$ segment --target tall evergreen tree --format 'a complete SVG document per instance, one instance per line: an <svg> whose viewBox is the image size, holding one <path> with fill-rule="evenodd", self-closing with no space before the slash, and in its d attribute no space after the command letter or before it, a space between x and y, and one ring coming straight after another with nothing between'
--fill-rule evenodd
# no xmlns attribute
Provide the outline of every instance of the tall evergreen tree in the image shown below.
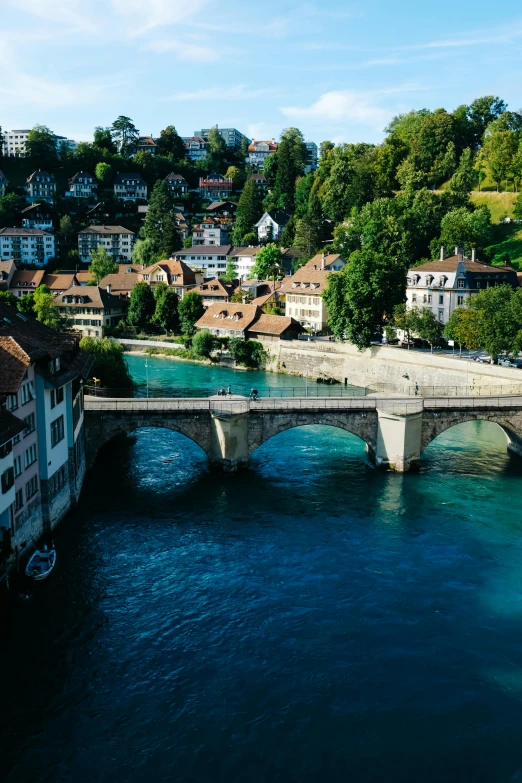
<svg viewBox="0 0 522 783"><path fill-rule="evenodd" d="M156 304L152 288L146 282L139 282L132 288L127 316L127 321L129 325L144 329L149 325L156 309Z"/></svg>
<svg viewBox="0 0 522 783"><path fill-rule="evenodd" d="M262 206L257 186L253 180L249 179L245 184L239 200L236 214L235 225L232 237L232 241L234 245L238 246L242 244L244 236L254 231L254 226L260 218L262 214Z"/></svg>
<svg viewBox="0 0 522 783"><path fill-rule="evenodd" d="M181 248L182 244L176 221L173 201L167 183L163 180L158 180L154 186L149 201L149 206L142 232L144 239L150 240L153 251L168 257Z"/></svg>
<svg viewBox="0 0 522 783"><path fill-rule="evenodd" d="M274 197L278 208L293 210L296 184L297 178L303 174L307 156L307 151L302 133L296 128L291 128L284 131L276 154L277 158L277 172L275 180Z"/></svg>
<svg viewBox="0 0 522 783"><path fill-rule="evenodd" d="M122 115L120 115L114 122L110 129L111 131L112 137L116 142L119 152L124 155L131 155L138 136L139 132L129 117Z"/></svg>

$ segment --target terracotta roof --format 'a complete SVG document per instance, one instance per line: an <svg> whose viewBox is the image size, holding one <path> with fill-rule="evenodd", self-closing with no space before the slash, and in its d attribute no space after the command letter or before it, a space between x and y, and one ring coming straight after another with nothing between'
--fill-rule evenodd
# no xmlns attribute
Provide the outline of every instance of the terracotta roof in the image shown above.
<svg viewBox="0 0 522 783"><path fill-rule="evenodd" d="M138 264L128 263L119 263L118 265L119 269L119 273L127 273L128 268L133 272L137 273L142 271L142 266Z"/></svg>
<svg viewBox="0 0 522 783"><path fill-rule="evenodd" d="M303 331L303 327L291 317L285 316L270 315L262 314L254 323L249 326L249 331L263 334L274 335L280 335L293 325L298 330Z"/></svg>
<svg viewBox="0 0 522 783"><path fill-rule="evenodd" d="M205 298L206 297L220 296L221 297L225 296L229 297L233 293L235 286L229 283L227 283L218 279L210 279L195 288L194 290L199 293Z"/></svg>
<svg viewBox="0 0 522 783"><path fill-rule="evenodd" d="M227 201L222 201L218 202L213 202L207 207L205 211L209 212L214 211L220 209L227 208L237 209L237 205L233 202Z"/></svg>
<svg viewBox="0 0 522 783"><path fill-rule="evenodd" d="M414 267L412 267L412 271L450 272L456 272L458 263L463 263L465 271L478 273L476 272L495 274L502 272L515 272L514 268L507 266L492 266L480 261L474 261L462 255L454 255L444 259L439 259L429 263Z"/></svg>
<svg viewBox="0 0 522 783"><path fill-rule="evenodd" d="M79 235L84 234L127 234L132 235L135 233L128 229L121 226L107 225L93 225L86 228L79 232Z"/></svg>
<svg viewBox="0 0 522 783"><path fill-rule="evenodd" d="M14 273L11 281L10 288L21 287L35 289L41 284L45 275L45 270L19 270Z"/></svg>
<svg viewBox="0 0 522 783"><path fill-rule="evenodd" d="M325 254L324 261L324 268L327 269L340 259L342 262L346 263L343 257L339 254ZM310 268L315 266L320 269L322 268L323 258L323 253L318 253L301 268Z"/></svg>
<svg viewBox="0 0 522 783"><path fill-rule="evenodd" d="M247 247L239 247L234 249L230 255L232 257L247 256L256 256L259 251L261 250L261 246L251 246Z"/></svg>
<svg viewBox="0 0 522 783"><path fill-rule="evenodd" d="M314 270L307 265L301 268L291 277L284 280L282 284L281 290L286 294L298 293L302 294L319 296L323 294L327 287L327 279L330 274L335 274L335 272L330 272L320 269Z"/></svg>
<svg viewBox="0 0 522 783"><path fill-rule="evenodd" d="M43 284L48 286L52 292L65 290L76 284L78 282L74 273L70 273L66 274L46 274L43 280Z"/></svg>
<svg viewBox="0 0 522 783"><path fill-rule="evenodd" d="M92 278L92 273L88 271L80 271L76 273L76 279L78 283L82 283L85 284L89 282Z"/></svg>
<svg viewBox="0 0 522 783"><path fill-rule="evenodd" d="M263 307L269 299L273 296L274 292L275 291L270 291L270 292L256 298L252 300L251 304L258 305L256 306Z"/></svg>
<svg viewBox="0 0 522 783"><path fill-rule="evenodd" d="M131 291L136 283L139 281L140 277L139 273L114 273L106 276L100 281L99 286L100 288L107 289L107 285L111 285L111 294L123 293L127 293Z"/></svg>
<svg viewBox="0 0 522 783"><path fill-rule="evenodd" d="M210 306L202 317L195 324L196 328L201 329L221 328L225 329L246 330L256 319L261 313L260 309L253 305L234 303L217 303Z"/></svg>
<svg viewBox="0 0 522 783"><path fill-rule="evenodd" d="M85 307L85 305L106 309L112 307L119 308L122 306L121 299L111 294L107 293L105 289L98 286L73 286L66 291L56 296L56 304L60 307ZM70 297L76 297L85 301L71 302L66 300Z"/></svg>
<svg viewBox="0 0 522 783"><path fill-rule="evenodd" d="M144 145L151 146L157 147L156 143L151 136L141 136L137 139L136 146Z"/></svg>
<svg viewBox="0 0 522 783"><path fill-rule="evenodd" d="M143 274L150 274L153 270L159 266L166 272L169 278L169 283L173 282L171 278L177 276L182 279L174 282L182 286L193 285L197 282L193 271L185 262L172 259L168 259L157 262L146 269L140 271L140 279Z"/></svg>
<svg viewBox="0 0 522 783"><path fill-rule="evenodd" d="M9 275L15 265L15 263L13 259L7 259L5 260L0 260L0 273L4 273L7 275ZM16 267L15 270L16 272Z"/></svg>
<svg viewBox="0 0 522 783"><path fill-rule="evenodd" d="M211 245L207 246L201 245L176 251L175 254L177 258L181 256L185 257L193 255L220 255L224 256L229 255L232 249L232 245L214 246Z"/></svg>
<svg viewBox="0 0 522 783"><path fill-rule="evenodd" d="M251 144L247 147L249 152L254 152L258 151L257 145L262 144L267 145L269 151L276 152L278 148L278 144L273 141L259 140L253 140Z"/></svg>

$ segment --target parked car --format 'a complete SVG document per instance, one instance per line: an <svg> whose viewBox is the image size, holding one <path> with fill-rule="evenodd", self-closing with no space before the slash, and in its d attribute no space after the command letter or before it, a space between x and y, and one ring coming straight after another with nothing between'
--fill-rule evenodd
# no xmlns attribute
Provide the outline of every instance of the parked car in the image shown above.
<svg viewBox="0 0 522 783"><path fill-rule="evenodd" d="M499 365L507 367L520 368L522 367L522 361L508 357L500 357L498 361Z"/></svg>
<svg viewBox="0 0 522 783"><path fill-rule="evenodd" d="M409 341L406 339L402 340L399 343L401 347L414 347L415 344L413 340L409 340Z"/></svg>
<svg viewBox="0 0 522 783"><path fill-rule="evenodd" d="M485 363L490 364L492 361L492 357L487 354L483 353L475 357L474 356L474 360L479 362L481 363Z"/></svg>

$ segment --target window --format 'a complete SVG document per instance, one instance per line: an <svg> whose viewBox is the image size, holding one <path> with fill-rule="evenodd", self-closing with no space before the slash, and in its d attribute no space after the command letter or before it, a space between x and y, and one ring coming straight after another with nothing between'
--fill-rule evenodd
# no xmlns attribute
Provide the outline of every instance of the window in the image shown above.
<svg viewBox="0 0 522 783"><path fill-rule="evenodd" d="M21 489L17 491L15 496L14 511L15 514L19 512L23 506L24 505L23 494L23 489Z"/></svg>
<svg viewBox="0 0 522 783"><path fill-rule="evenodd" d="M52 475L49 480L49 487L51 495L55 495L66 485L68 476L67 473L67 464L65 464Z"/></svg>
<svg viewBox="0 0 522 783"><path fill-rule="evenodd" d="M427 300L428 304L431 304L432 302L432 294L428 294L427 296Z"/></svg>
<svg viewBox="0 0 522 783"><path fill-rule="evenodd" d="M51 447L56 446L64 437L64 418L65 417L61 416L53 421L50 426L51 434Z"/></svg>
<svg viewBox="0 0 522 783"><path fill-rule="evenodd" d="M17 394L13 394L11 395L7 395L6 403L8 411L12 411L18 409L18 399Z"/></svg>
<svg viewBox="0 0 522 783"><path fill-rule="evenodd" d="M459 306L463 305L464 301L464 296L462 295L458 295L457 300L457 305Z"/></svg>
<svg viewBox="0 0 522 783"><path fill-rule="evenodd" d="M21 456L18 456L14 458L14 474L15 478L22 474L22 469Z"/></svg>
<svg viewBox="0 0 522 783"><path fill-rule="evenodd" d="M21 386L21 397L22 405L26 404L35 398L34 386L32 382L29 382Z"/></svg>
<svg viewBox="0 0 522 783"><path fill-rule="evenodd" d="M2 475L1 477L1 481L2 495L8 492L14 484L14 471L13 467L9 467Z"/></svg>
<svg viewBox="0 0 522 783"><path fill-rule="evenodd" d="M36 444L32 444L24 453L24 465L26 470L30 466L35 463L37 459L37 455Z"/></svg>
<svg viewBox="0 0 522 783"><path fill-rule="evenodd" d="M463 289L465 286L465 280L463 279L459 279L457 282L457 288Z"/></svg>
<svg viewBox="0 0 522 783"><path fill-rule="evenodd" d="M25 487L26 501L32 498L38 491L38 479L35 474L27 483Z"/></svg>
<svg viewBox="0 0 522 783"><path fill-rule="evenodd" d="M23 419L24 423L26 424L26 428L24 429L23 434L24 438L34 431L36 428L35 414L31 412L31 414Z"/></svg>
<svg viewBox="0 0 522 783"><path fill-rule="evenodd" d="M444 311L443 309L439 309L438 314L438 320L442 322L444 319Z"/></svg>
<svg viewBox="0 0 522 783"><path fill-rule="evenodd" d="M64 387L59 387L61 388L51 390L50 396L51 400L51 408L52 408L64 401Z"/></svg>
<svg viewBox="0 0 522 783"><path fill-rule="evenodd" d="M444 298L443 294L439 294L439 305L443 305L444 303Z"/></svg>

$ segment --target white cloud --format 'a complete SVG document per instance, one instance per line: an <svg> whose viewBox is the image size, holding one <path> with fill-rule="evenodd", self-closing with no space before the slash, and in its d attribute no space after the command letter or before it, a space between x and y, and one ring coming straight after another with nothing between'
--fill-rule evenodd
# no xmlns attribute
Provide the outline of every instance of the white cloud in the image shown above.
<svg viewBox="0 0 522 783"><path fill-rule="evenodd" d="M143 0L110 0L114 12L125 19L135 17L134 21L139 22L138 27L132 31L132 35L140 35L160 26L173 25L184 21L202 11L208 4L210 0L193 0L189 3L184 0L149 0L144 4ZM146 23L142 24L145 18Z"/></svg>
<svg viewBox="0 0 522 783"><path fill-rule="evenodd" d="M285 107L281 109L282 113L289 118L308 119L323 121L348 121L358 124L362 124L382 128L391 118L391 112L371 103L364 94L349 90L338 90L325 93L316 101L308 107Z"/></svg>
<svg viewBox="0 0 522 783"><path fill-rule="evenodd" d="M177 93L167 98L167 100L186 101L215 100L225 101L246 100L252 100L275 95L274 90L270 88L252 89L243 84L228 85L222 85L212 87L197 89L190 91Z"/></svg>
<svg viewBox="0 0 522 783"><path fill-rule="evenodd" d="M183 61L204 63L218 61L221 57L221 52L216 49L207 46L169 38L149 42L142 47L146 51L152 51L160 54L172 52L176 59Z"/></svg>
<svg viewBox="0 0 522 783"><path fill-rule="evenodd" d="M49 22L55 22L92 34L96 33L99 28L99 20L97 21L85 13L87 7L89 11L89 4L80 0L39 0L24 0L23 9L24 14L27 13L37 16ZM19 0L6 0L15 9L20 10L20 5Z"/></svg>

